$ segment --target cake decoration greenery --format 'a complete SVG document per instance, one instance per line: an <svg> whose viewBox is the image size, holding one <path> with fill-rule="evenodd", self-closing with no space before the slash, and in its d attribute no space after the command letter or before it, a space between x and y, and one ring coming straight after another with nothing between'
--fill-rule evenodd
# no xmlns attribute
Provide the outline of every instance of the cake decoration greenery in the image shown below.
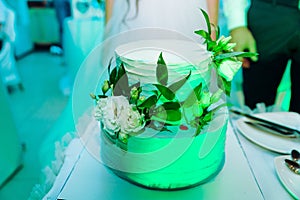
<svg viewBox="0 0 300 200"><path fill-rule="evenodd" d="M230 43L231 36L225 37L219 35L220 31L219 27L212 24L210 22L208 14L202 9L200 9L202 13L205 18L207 25L207 30L198 30L194 32L204 38L208 51L212 52L212 57L214 66L216 69L219 76L220 83L219 87L223 89L226 95L230 96L231 86L231 82L234 76L240 68L242 64L237 58L240 57L251 57L257 54L254 53L246 52L234 52L233 49L236 45L235 43ZM214 30L217 40L212 39L211 35ZM213 31L211 27L215 28Z"/></svg>
<svg viewBox="0 0 300 200"><path fill-rule="evenodd" d="M230 93L230 84L234 76L241 66L241 62L237 60L238 56L248 57L254 54L243 52L233 52L233 48L236 44L230 43L230 37L219 37L219 29L216 28L217 41L211 38L211 25L207 13L201 9L207 23L208 30L198 30L194 32L203 37L207 46L207 50L212 53L212 61L220 80L219 89L216 93L212 93L205 87L201 81L196 85L184 101L180 101L175 94L189 79L191 75L191 71L187 74L180 77L175 81L169 84L168 68L161 52L157 60L156 75L157 83L151 84L154 88L148 96L143 95L143 85L139 82L130 85L127 72L122 62L111 70L111 62L108 67L108 72L109 78L103 82L102 89L102 94L96 95L91 93L91 97L96 101L95 115L96 119L100 121L103 129L107 132L110 137L126 144L129 137L142 133L145 128L151 128L158 131L170 131L169 126L178 126L185 130L189 126L196 129L195 136L201 134L201 130L213 119L215 111L227 104L216 104L220 99L223 92L228 96Z"/></svg>

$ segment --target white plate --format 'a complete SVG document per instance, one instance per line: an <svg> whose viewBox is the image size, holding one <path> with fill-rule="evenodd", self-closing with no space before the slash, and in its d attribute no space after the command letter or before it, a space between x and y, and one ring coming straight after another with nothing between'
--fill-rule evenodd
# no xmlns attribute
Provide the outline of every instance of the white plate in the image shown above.
<svg viewBox="0 0 300 200"><path fill-rule="evenodd" d="M300 199L300 175L298 175L292 172L285 164L284 158L285 160L286 158L290 159L290 156L278 156L280 157L275 157L274 161L276 172L279 178L279 179L284 186L287 191L296 199Z"/></svg>
<svg viewBox="0 0 300 200"><path fill-rule="evenodd" d="M249 120L245 117L238 119L236 124L237 128L241 134L251 141L269 150L279 153L286 154L290 154L292 149L300 149L300 137L296 138L289 138L270 133L256 128L244 122ZM283 124L290 127L294 127L300 126L300 115L296 113L290 112L272 112L268 113L263 113L255 114L255 116L275 122Z"/></svg>

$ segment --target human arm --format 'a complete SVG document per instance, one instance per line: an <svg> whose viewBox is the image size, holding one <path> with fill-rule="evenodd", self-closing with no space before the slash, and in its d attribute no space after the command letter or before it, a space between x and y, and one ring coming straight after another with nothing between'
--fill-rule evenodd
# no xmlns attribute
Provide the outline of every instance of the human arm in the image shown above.
<svg viewBox="0 0 300 200"><path fill-rule="evenodd" d="M218 26L218 22L219 6L219 0L206 0L207 4L207 10L210 20L210 21L213 25ZM214 31L212 31L211 37L214 39L216 39L216 36Z"/></svg>
<svg viewBox="0 0 300 200"><path fill-rule="evenodd" d="M256 42L250 30L248 29L247 24L247 15L249 7L249 4L247 0L223 0L224 12L225 15L227 19L228 29L230 30L230 34L232 38L231 42L236 43L235 50L236 51L248 51L252 53L257 53L256 44ZM249 63L245 62L244 61L243 67L247 68L248 66L249 68ZM253 61L257 61L257 56L254 56L250 58Z"/></svg>
<svg viewBox="0 0 300 200"><path fill-rule="evenodd" d="M105 19L106 23L109 21L112 15L112 11L114 2L114 0L106 0L105 11Z"/></svg>
<svg viewBox="0 0 300 200"><path fill-rule="evenodd" d="M219 24L218 23L218 19L219 7L219 0L206 0L207 2L207 9L210 20L211 23L215 25Z"/></svg>

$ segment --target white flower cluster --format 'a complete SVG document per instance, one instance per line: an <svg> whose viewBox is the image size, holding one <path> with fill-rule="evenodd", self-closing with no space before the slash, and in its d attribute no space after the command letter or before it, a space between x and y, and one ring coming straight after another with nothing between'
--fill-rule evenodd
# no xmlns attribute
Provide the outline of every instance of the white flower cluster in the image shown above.
<svg viewBox="0 0 300 200"><path fill-rule="evenodd" d="M195 117L199 117L203 115L204 110L206 109L213 104L219 101L223 92L221 89L220 89L213 94L212 94L209 92L203 92L201 95L201 96L200 100L195 103L192 107L192 112Z"/></svg>
<svg viewBox="0 0 300 200"><path fill-rule="evenodd" d="M242 62L238 61L230 60L231 59L227 59L223 61L222 61L218 69L218 71L219 75L223 77L227 81L232 81L235 75L241 67L242 66Z"/></svg>
<svg viewBox="0 0 300 200"><path fill-rule="evenodd" d="M242 66L242 62L241 62L236 59L228 58L230 59L224 59L220 64L217 70L218 70L219 75L223 77L226 81L232 81L234 76L241 67ZM237 45L234 43L230 43L231 37L232 36L226 37L222 36L216 41L217 43L217 48L222 49L222 51L226 51L233 52L233 48Z"/></svg>
<svg viewBox="0 0 300 200"><path fill-rule="evenodd" d="M120 133L120 137L125 138L127 134L135 133L143 129L145 125L144 116L139 113L134 107L134 106L129 103L126 97L122 96L110 96L106 98L101 98L97 101L97 105L95 109L95 116L98 121L102 122L103 126L103 129L113 136L117 133Z"/></svg>

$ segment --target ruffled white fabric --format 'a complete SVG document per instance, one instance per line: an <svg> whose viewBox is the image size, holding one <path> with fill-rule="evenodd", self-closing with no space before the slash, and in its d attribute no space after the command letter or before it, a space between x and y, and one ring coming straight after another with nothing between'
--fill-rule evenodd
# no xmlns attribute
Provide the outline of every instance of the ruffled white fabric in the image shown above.
<svg viewBox="0 0 300 200"><path fill-rule="evenodd" d="M51 188L57 180L58 181L66 180L66 178L58 180L57 179L58 174L62 171L64 171L66 175L70 173L71 166L73 166L77 159L76 155L79 155L79 150L77 147L80 142L78 138L74 138L75 134L70 132L65 134L61 140L61 141L55 143L55 160L51 162L51 166L46 166L42 171L43 175L42 182L34 186L32 190L30 195L29 200L48 199L56 199L57 196L61 188ZM63 163L68 163L66 164Z"/></svg>
<svg viewBox="0 0 300 200"><path fill-rule="evenodd" d="M55 142L55 160L51 162L51 164L45 167L42 171L42 175L41 182L35 185L32 190L30 195L29 200L38 200L42 199L49 200L56 200L64 185L76 165L81 153L88 141L95 139L92 134L99 131L99 124L94 117L90 108L84 113L78 120L76 127L76 132L68 132L64 135L60 141ZM98 142L95 146L96 148L95 150L89 149L91 152L99 154L99 146L97 146Z"/></svg>

